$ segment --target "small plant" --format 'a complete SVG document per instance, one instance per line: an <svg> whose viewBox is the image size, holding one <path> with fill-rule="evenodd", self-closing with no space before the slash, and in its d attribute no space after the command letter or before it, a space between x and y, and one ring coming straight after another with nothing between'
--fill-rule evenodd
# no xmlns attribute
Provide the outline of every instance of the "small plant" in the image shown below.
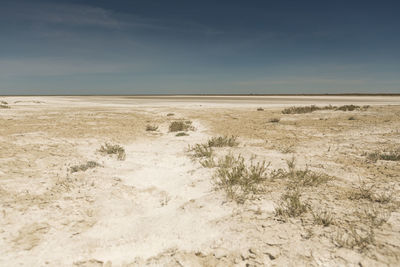
<svg viewBox="0 0 400 267"><path fill-rule="evenodd" d="M205 157L209 158L212 156L213 152L212 148L204 144L197 144L193 147L189 147L189 151L193 151L193 157L197 158L201 158Z"/></svg>
<svg viewBox="0 0 400 267"><path fill-rule="evenodd" d="M116 154L118 160L123 160L126 158L126 154L124 148L119 145L114 145L107 143L106 142L104 146L103 144L99 150L100 153L107 154Z"/></svg>
<svg viewBox="0 0 400 267"><path fill-rule="evenodd" d="M279 169L273 173L273 178L282 179L289 179L289 188L293 188L313 186L318 186L322 184L327 182L332 179L332 177L323 173L315 172L312 171L307 168L303 170L296 169L296 164L294 157L286 161L288 168L287 170Z"/></svg>
<svg viewBox="0 0 400 267"><path fill-rule="evenodd" d="M333 217L331 213L327 211L319 211L317 212L312 212L315 224L322 225L322 226L326 227L332 224L333 222Z"/></svg>
<svg viewBox="0 0 400 267"><path fill-rule="evenodd" d="M350 192L349 199L353 200L357 200L364 199L372 201L374 200L373 192L372 190L374 186L374 185L367 186L366 183L362 182L358 187Z"/></svg>
<svg viewBox="0 0 400 267"><path fill-rule="evenodd" d="M70 172L73 173L81 171L85 171L89 169L95 168L96 167L101 165L94 161L88 161L87 163L78 165L75 165L70 168Z"/></svg>
<svg viewBox="0 0 400 267"><path fill-rule="evenodd" d="M176 114L172 113L168 113L167 116L174 116Z"/></svg>
<svg viewBox="0 0 400 267"><path fill-rule="evenodd" d="M371 207L369 208L364 210L363 214L362 214L359 216L365 218L369 225L374 228L380 227L383 224L387 222L390 216L390 212L384 211L381 210L375 207Z"/></svg>
<svg viewBox="0 0 400 267"><path fill-rule="evenodd" d="M256 109L258 110L256 111L264 111L264 109L260 107Z"/></svg>
<svg viewBox="0 0 400 267"><path fill-rule="evenodd" d="M307 211L308 207L308 205L301 202L301 194L299 190L290 190L283 195L280 202L275 210L275 214L276 216L287 217L297 217L301 215Z"/></svg>
<svg viewBox="0 0 400 267"><path fill-rule="evenodd" d="M349 230L343 231L344 230L339 231L333 241L338 247L342 247L350 249L356 248L362 251L368 248L368 246L375 243L375 235L373 230L370 226L366 229L360 228L356 229L354 225L350 225Z"/></svg>
<svg viewBox="0 0 400 267"><path fill-rule="evenodd" d="M214 183L217 189L221 189L225 191L229 199L235 200L238 203L244 203L249 196L262 192L264 189L264 183L268 178L267 169L269 165L264 162L259 162L255 164L252 162L247 166L242 156L235 157L231 155L227 155L219 161L217 170L214 176Z"/></svg>
<svg viewBox="0 0 400 267"><path fill-rule="evenodd" d="M147 125L146 127L146 131L157 131L158 127L159 126L151 125Z"/></svg>
<svg viewBox="0 0 400 267"><path fill-rule="evenodd" d="M169 131L172 132L178 132L192 130L193 128L193 126L191 126L192 122L190 121L184 121L186 122L180 121L173 121L169 126Z"/></svg>
<svg viewBox="0 0 400 267"><path fill-rule="evenodd" d="M355 120L357 119L353 116L351 116L347 119L350 120Z"/></svg>
<svg viewBox="0 0 400 267"><path fill-rule="evenodd" d="M188 136L188 134L184 132L180 132L175 135L175 136L179 137L180 136Z"/></svg>
<svg viewBox="0 0 400 267"><path fill-rule="evenodd" d="M280 118L272 118L268 121L271 123L278 123L280 120Z"/></svg>
<svg viewBox="0 0 400 267"><path fill-rule="evenodd" d="M227 137L229 136L221 136L219 137L212 137L212 138L208 140L208 146L211 147L228 147L226 146L232 147L236 146L240 143L236 142L237 138L236 136Z"/></svg>

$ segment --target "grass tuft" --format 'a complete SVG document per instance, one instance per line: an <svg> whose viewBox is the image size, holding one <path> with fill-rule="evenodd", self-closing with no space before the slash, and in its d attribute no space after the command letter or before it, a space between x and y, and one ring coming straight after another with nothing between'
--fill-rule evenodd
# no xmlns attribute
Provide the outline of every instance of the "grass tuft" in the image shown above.
<svg viewBox="0 0 400 267"><path fill-rule="evenodd" d="M280 120L280 118L272 118L268 121L271 123L278 123Z"/></svg>
<svg viewBox="0 0 400 267"><path fill-rule="evenodd" d="M184 132L180 132L175 135L175 136L179 137L180 136L188 136L188 134Z"/></svg>
<svg viewBox="0 0 400 267"><path fill-rule="evenodd" d="M146 127L146 131L157 131L158 130L158 126L154 125L147 125Z"/></svg>
<svg viewBox="0 0 400 267"><path fill-rule="evenodd" d="M169 126L169 131L172 132L179 132L191 130L193 129L192 122L190 121L173 121Z"/></svg>
<svg viewBox="0 0 400 267"><path fill-rule="evenodd" d="M117 145L108 144L110 143L105 143L105 144L104 146L103 144L99 150L100 153L111 155L109 154L116 154L118 160L123 160L126 158L126 154L124 149L122 146L115 144Z"/></svg>
<svg viewBox="0 0 400 267"><path fill-rule="evenodd" d="M226 136L214 137L208 140L208 146L211 147L233 147L238 145L239 143L235 140L237 140L237 136L233 136L233 135L230 137Z"/></svg>
<svg viewBox="0 0 400 267"><path fill-rule="evenodd" d="M276 216L285 217L297 217L301 215L306 212L309 206L306 204L302 203L300 198L301 194L299 190L291 190L287 192L282 196L281 201L278 205L275 210L275 214Z"/></svg>
<svg viewBox="0 0 400 267"><path fill-rule="evenodd" d="M316 212L312 212L314 220L314 221L316 224L321 225L325 227L329 226L329 225L333 224L333 217L331 213L327 211L318 211Z"/></svg>
<svg viewBox="0 0 400 267"><path fill-rule="evenodd" d="M95 168L96 167L101 165L94 161L88 161L87 163L78 165L75 165L70 168L70 172L73 173L81 171L85 171L89 169Z"/></svg>
<svg viewBox="0 0 400 267"><path fill-rule="evenodd" d="M198 158L202 158L204 157L209 158L213 155L213 151L212 148L204 144L196 144L195 146L191 147L189 147L189 151L192 151L193 153L193 157Z"/></svg>
<svg viewBox="0 0 400 267"><path fill-rule="evenodd" d="M246 164L244 158L241 156L235 157L231 155L227 155L218 161L218 168L213 178L216 189L221 189L225 191L229 199L236 201L238 203L244 203L250 196L263 191L264 183L268 178L267 171L268 165L264 162Z"/></svg>

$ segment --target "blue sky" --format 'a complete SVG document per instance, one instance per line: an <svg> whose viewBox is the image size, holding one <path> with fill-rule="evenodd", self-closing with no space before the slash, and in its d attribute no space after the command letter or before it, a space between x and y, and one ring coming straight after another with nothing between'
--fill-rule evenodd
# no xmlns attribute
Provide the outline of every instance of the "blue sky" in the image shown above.
<svg viewBox="0 0 400 267"><path fill-rule="evenodd" d="M218 94L329 93L400 93L400 4L396 1L286 1L234 1L183 1L86 0L34 1L1 1L0 12L0 94Z"/></svg>

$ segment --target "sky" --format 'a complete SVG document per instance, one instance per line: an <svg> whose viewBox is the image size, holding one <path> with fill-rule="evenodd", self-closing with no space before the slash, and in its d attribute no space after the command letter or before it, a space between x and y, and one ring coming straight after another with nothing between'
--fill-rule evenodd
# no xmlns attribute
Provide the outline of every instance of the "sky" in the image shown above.
<svg viewBox="0 0 400 267"><path fill-rule="evenodd" d="M212 0L169 0L51 0L0 0L0 95L39 94L63 95L78 94L294 94L359 93L400 93L400 1L359 1L255 0Z"/></svg>

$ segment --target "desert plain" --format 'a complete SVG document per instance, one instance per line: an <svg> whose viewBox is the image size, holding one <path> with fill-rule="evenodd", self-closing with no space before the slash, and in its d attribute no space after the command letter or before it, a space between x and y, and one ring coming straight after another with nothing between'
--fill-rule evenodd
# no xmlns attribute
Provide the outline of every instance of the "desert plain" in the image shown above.
<svg viewBox="0 0 400 267"><path fill-rule="evenodd" d="M0 266L400 266L400 96L394 96L105 96L3 96L0 110Z"/></svg>

